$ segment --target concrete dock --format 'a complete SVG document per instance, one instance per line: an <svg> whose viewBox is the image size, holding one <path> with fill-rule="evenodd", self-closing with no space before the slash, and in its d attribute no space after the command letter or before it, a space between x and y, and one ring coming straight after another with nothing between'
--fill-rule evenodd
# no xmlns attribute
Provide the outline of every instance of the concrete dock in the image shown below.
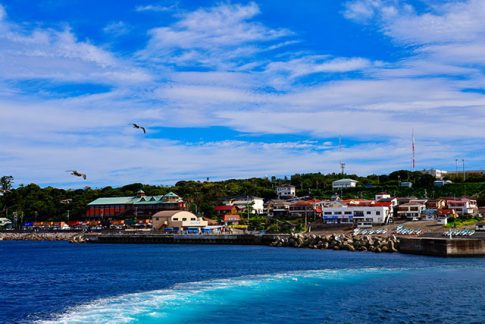
<svg viewBox="0 0 485 324"><path fill-rule="evenodd" d="M411 254L426 255L452 257L485 256L485 240L472 238L454 238L452 239L446 238L424 237L408 238L400 237L399 252Z"/></svg>
<svg viewBox="0 0 485 324"><path fill-rule="evenodd" d="M274 240L274 235L252 235L248 234L236 235L225 235L219 234L213 235L209 234L205 235L183 234L169 234L147 233L108 233L88 238L88 242L95 243L140 243L183 244L219 244L242 245L268 245Z"/></svg>
<svg viewBox="0 0 485 324"><path fill-rule="evenodd" d="M128 244L204 244L254 245L271 245L276 240L290 235L262 235L242 234L238 235L210 234L199 235L189 234L172 234L150 233L103 233L99 235L85 235L86 241L91 243ZM485 239L481 238L454 238L452 239L440 237L400 237L397 247L398 252L410 254L450 257L462 257L485 256Z"/></svg>

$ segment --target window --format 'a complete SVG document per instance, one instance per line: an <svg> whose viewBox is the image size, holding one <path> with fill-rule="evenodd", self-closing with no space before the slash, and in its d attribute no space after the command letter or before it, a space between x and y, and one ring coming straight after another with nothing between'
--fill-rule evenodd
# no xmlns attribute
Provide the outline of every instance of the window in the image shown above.
<svg viewBox="0 0 485 324"><path fill-rule="evenodd" d="M174 220L172 221L178 221L178 218L176 217L172 219Z"/></svg>
<svg viewBox="0 0 485 324"><path fill-rule="evenodd" d="M340 215L343 213L341 211L337 211L333 213L336 215Z"/></svg>
<svg viewBox="0 0 485 324"><path fill-rule="evenodd" d="M196 221L196 218L191 218L191 221Z"/></svg>
<svg viewBox="0 0 485 324"><path fill-rule="evenodd" d="M346 215L350 215L353 213L350 211L345 211L344 214Z"/></svg>
<svg viewBox="0 0 485 324"><path fill-rule="evenodd" d="M324 212L324 215L330 215L333 213L331 212Z"/></svg>
<svg viewBox="0 0 485 324"><path fill-rule="evenodd" d="M182 218L182 221L187 221L187 218Z"/></svg>
<svg viewBox="0 0 485 324"><path fill-rule="evenodd" d="M371 211L367 211L366 214L369 215L371 214Z"/></svg>
<svg viewBox="0 0 485 324"><path fill-rule="evenodd" d="M381 214L380 211L376 211L376 215L380 215Z"/></svg>

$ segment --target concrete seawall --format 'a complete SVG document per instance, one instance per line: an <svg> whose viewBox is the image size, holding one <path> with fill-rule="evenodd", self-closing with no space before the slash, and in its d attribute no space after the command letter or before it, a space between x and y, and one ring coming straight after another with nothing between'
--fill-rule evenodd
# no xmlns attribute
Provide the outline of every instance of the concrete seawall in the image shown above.
<svg viewBox="0 0 485 324"><path fill-rule="evenodd" d="M485 240L479 239L465 239L431 238L400 238L399 252L411 254L426 255L452 257L481 256L485 256Z"/></svg>
<svg viewBox="0 0 485 324"><path fill-rule="evenodd" d="M161 234L151 234L145 233L143 234L105 234L93 237L88 237L88 242L95 243L131 243L144 244L156 243L169 244L219 244L242 245L268 245L273 241L274 237L273 235L205 235Z"/></svg>

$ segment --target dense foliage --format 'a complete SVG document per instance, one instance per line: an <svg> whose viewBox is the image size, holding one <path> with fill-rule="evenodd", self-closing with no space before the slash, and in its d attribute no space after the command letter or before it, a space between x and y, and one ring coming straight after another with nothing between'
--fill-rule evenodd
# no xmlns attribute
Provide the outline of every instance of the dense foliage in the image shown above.
<svg viewBox="0 0 485 324"><path fill-rule="evenodd" d="M5 176L0 179L3 195L0 200L0 206L1 216L12 218L13 212L23 216L23 221L66 220L68 209L71 215L70 219L77 219L83 216L89 202L100 197L134 196L139 189L143 189L147 195L160 195L173 191L185 199L191 211L201 215L209 216L213 215L213 207L217 205L220 198L225 196L244 195L258 196L267 199L276 198L275 187L280 184L290 183L296 186L298 196L308 196L318 198L329 198L335 193L331 186L332 181L342 178L341 174L308 173L310 174L296 174L288 178L267 178L233 179L215 182L181 181L172 186L155 186L136 183L117 188L107 187L95 189L87 187L83 189L67 190L50 187L42 188L35 184L20 185L14 189L13 178ZM395 196L438 197L459 197L465 195L478 199L480 205L485 205L485 178L469 176L466 183L456 183L440 187L433 187L434 177L418 172L413 172L402 170L393 172L387 175L370 175L366 177L361 177L354 175L347 175L343 177L357 179L360 185L356 188L348 189L338 192L342 197L373 198L376 193L385 191ZM414 183L414 188L403 188L398 186L398 180L404 181L408 180Z"/></svg>

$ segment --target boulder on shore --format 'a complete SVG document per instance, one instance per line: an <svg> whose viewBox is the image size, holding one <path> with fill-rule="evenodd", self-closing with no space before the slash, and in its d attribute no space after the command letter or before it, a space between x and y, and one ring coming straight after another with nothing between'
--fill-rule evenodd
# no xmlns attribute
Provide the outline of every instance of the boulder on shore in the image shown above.
<svg viewBox="0 0 485 324"><path fill-rule="evenodd" d="M340 234L325 235L309 234L299 234L293 233L288 236L286 235L276 236L270 245L272 246L323 249L344 250L351 251L369 251L377 253L388 252L386 253L398 252L398 248L399 240L393 235L387 236L354 235L350 234L346 235Z"/></svg>

